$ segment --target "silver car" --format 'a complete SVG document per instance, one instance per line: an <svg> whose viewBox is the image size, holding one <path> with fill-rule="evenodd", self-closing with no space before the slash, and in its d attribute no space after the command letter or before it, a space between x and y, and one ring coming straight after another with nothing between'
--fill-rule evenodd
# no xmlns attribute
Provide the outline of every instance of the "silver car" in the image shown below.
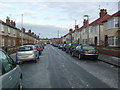
<svg viewBox="0 0 120 90"><path fill-rule="evenodd" d="M20 62L27 61L32 61L30 60L37 62L37 61L39 58L39 52L34 45L22 45L24 46L20 46L19 49L16 54L16 61Z"/></svg>
<svg viewBox="0 0 120 90"><path fill-rule="evenodd" d="M0 50L0 90L3 89L7 88L5 89L12 88L19 88L20 89L21 88L22 90L22 73L20 68L19 65L17 65L15 61L5 52L2 50Z"/></svg>

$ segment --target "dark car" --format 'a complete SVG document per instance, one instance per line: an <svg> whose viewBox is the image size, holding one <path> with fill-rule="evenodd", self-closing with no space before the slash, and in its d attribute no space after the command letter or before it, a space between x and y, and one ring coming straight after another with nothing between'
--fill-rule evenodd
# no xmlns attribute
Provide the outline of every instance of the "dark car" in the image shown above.
<svg viewBox="0 0 120 90"><path fill-rule="evenodd" d="M54 43L52 44L54 47L58 47L60 45L58 43Z"/></svg>
<svg viewBox="0 0 120 90"><path fill-rule="evenodd" d="M58 46L59 49L62 49L64 44L65 43L60 43Z"/></svg>
<svg viewBox="0 0 120 90"><path fill-rule="evenodd" d="M77 45L78 47L78 44L71 43L67 45L66 49L66 53L72 53L73 51L73 49L75 49Z"/></svg>
<svg viewBox="0 0 120 90"><path fill-rule="evenodd" d="M69 44L64 44L62 48L63 51L66 51L66 49L68 45Z"/></svg>
<svg viewBox="0 0 120 90"><path fill-rule="evenodd" d="M79 44L71 44L70 48L69 46L69 51L68 51L71 55L74 50L78 45Z"/></svg>
<svg viewBox="0 0 120 90"><path fill-rule="evenodd" d="M78 45L74 50L72 53L72 56L77 56L79 59L84 58L98 59L99 54L98 50L97 50L92 46L82 45Z"/></svg>

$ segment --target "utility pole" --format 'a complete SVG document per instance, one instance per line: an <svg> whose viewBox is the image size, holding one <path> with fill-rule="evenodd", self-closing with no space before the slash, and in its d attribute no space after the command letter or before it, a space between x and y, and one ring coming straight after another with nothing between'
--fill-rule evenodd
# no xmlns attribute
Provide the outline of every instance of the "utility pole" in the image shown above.
<svg viewBox="0 0 120 90"><path fill-rule="evenodd" d="M77 43L77 38L76 26L76 18L75 21L75 29L76 37L75 35L76 38L74 38L74 43Z"/></svg>
<svg viewBox="0 0 120 90"><path fill-rule="evenodd" d="M22 29L21 33L22 31L21 36L21 45L23 45L23 14L21 14L21 31Z"/></svg>
<svg viewBox="0 0 120 90"><path fill-rule="evenodd" d="M58 32L58 43L60 43L59 36L59 29Z"/></svg>

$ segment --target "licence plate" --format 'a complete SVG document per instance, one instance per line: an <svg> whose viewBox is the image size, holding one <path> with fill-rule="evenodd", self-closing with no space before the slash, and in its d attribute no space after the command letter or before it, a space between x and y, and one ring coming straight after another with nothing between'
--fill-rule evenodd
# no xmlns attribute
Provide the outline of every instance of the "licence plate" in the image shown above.
<svg viewBox="0 0 120 90"><path fill-rule="evenodd" d="M95 53L95 51L88 51L88 53Z"/></svg>
<svg viewBox="0 0 120 90"><path fill-rule="evenodd" d="M29 57L27 56L23 57L20 58L23 58L24 58L24 59Z"/></svg>

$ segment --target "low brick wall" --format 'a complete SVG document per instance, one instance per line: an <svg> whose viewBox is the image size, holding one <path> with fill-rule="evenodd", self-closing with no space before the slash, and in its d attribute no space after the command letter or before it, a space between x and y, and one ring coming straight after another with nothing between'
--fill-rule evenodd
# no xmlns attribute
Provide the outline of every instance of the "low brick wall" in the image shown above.
<svg viewBox="0 0 120 90"><path fill-rule="evenodd" d="M101 54L109 55L112 56L119 57L120 59L120 51L116 51L109 49L107 49L97 48Z"/></svg>

